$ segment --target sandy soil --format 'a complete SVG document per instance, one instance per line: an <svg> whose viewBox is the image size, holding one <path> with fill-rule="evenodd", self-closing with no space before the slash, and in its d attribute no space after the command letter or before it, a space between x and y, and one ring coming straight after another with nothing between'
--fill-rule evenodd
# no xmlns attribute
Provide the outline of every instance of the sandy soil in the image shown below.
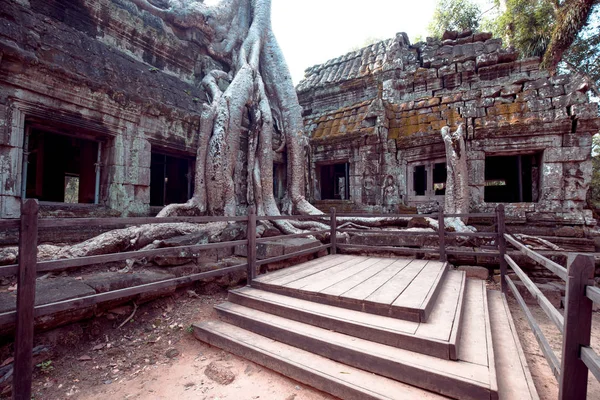
<svg viewBox="0 0 600 400"><path fill-rule="evenodd" d="M226 300L226 291L219 291L215 294L197 296L195 292L183 290L172 296L139 306L131 322L121 328L117 328L133 311L133 306L121 307L89 321L74 324L37 335L35 345L45 345L50 351L33 361L37 364L34 374L33 397L37 400L80 399L187 399L214 400L221 399L328 400L334 398L272 371L196 340L191 333L190 324L197 321L217 318L212 306ZM212 361L228 369L236 376L232 383L225 385L217 383L204 374L205 369ZM12 353L12 345L0 348L0 361L9 360ZM0 388L3 398L10 398L10 384Z"/></svg>
<svg viewBox="0 0 600 400"><path fill-rule="evenodd" d="M120 307L90 321L86 321L37 335L36 345L45 345L49 351L35 360L33 393L36 400L77 399L191 399L214 400L221 399L330 400L334 398L253 363L197 341L191 333L190 324L197 321L217 318L212 306L226 299L226 291L198 295L193 291L182 290L172 296L140 306L131 321L121 328L117 328L134 311L132 306ZM510 297L509 302L532 375L541 399L556 399L558 394L557 384L517 303ZM540 308L532 305L532 311L557 354L560 358L561 338L558 331ZM211 362L230 370L235 379L229 384L218 383L203 373ZM592 344L600 350L600 313L594 313ZM600 399L600 384L590 375L588 399ZM0 360L9 361L12 349L10 344L0 349ZM2 398L10 398L10 385L0 387Z"/></svg>
<svg viewBox="0 0 600 400"><path fill-rule="evenodd" d="M524 352L539 395L541 399L554 399L558 398L558 383L553 375L522 310L514 298L509 296L508 301ZM530 305L530 309L552 348L560 361L562 349L562 336L558 330L542 309L538 306ZM596 352L600 352L600 313L594 311L592 325L592 336L591 343ZM588 399L600 399L600 384L591 373L589 373L588 382Z"/></svg>

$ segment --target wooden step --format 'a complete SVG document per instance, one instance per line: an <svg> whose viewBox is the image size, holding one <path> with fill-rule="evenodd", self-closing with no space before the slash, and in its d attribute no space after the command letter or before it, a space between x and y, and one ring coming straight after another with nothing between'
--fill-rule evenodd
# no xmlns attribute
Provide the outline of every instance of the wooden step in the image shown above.
<svg viewBox="0 0 600 400"><path fill-rule="evenodd" d="M289 319L384 344L444 359L457 359L457 346L462 304L466 285L465 273L461 271L449 271L442 283L438 299L427 322L423 323L402 320L308 301L248 287L229 291L230 302Z"/></svg>
<svg viewBox="0 0 600 400"><path fill-rule="evenodd" d="M220 315L226 322L281 342L331 359L339 362L447 396L459 399L493 399L498 393L493 393L494 385L490 385L490 374L487 366L458 361L445 360L394 347L373 342L284 318L228 302L215 307ZM483 352L488 352L484 345Z"/></svg>
<svg viewBox="0 0 600 400"><path fill-rule="evenodd" d="M442 396L429 392L343 364L329 359L267 338L221 321L207 321L193 325L195 338L240 356L310 386L328 393L341 399L352 400L425 400L442 399Z"/></svg>
<svg viewBox="0 0 600 400"><path fill-rule="evenodd" d="M517 331L505 297L498 291L487 291L488 303L491 324L491 328L496 367L498 377L499 399L504 400L518 399L529 400L540 400L537 392L519 340Z"/></svg>
<svg viewBox="0 0 600 400"><path fill-rule="evenodd" d="M426 321L433 308L445 274L448 269L447 264L437 261L338 255L319 258L308 263L261 276L252 282L252 286L263 290L311 301L379 315L389 316L416 322Z"/></svg>

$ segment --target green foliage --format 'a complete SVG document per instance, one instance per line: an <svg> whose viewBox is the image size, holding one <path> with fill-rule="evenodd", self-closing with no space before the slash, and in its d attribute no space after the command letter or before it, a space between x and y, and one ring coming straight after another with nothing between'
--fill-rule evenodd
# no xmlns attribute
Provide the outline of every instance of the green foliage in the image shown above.
<svg viewBox="0 0 600 400"><path fill-rule="evenodd" d="M349 50L349 52L357 51L361 49L366 47L384 40L383 38L382 38L370 36L365 38L361 44L359 45L352 46Z"/></svg>
<svg viewBox="0 0 600 400"><path fill-rule="evenodd" d="M50 373L54 368L52 365L52 361L50 360L48 360L36 365L36 367L40 368L40 370L44 373Z"/></svg>
<svg viewBox="0 0 600 400"><path fill-rule="evenodd" d="M495 21L492 32L497 36L503 38L506 44L513 46L520 52L523 57L538 56L543 56L550 42L556 17L555 14L554 2L547 0L506 0L506 9Z"/></svg>
<svg viewBox="0 0 600 400"><path fill-rule="evenodd" d="M480 23L481 11L478 5L470 0L438 0L434 13L433 18L428 27L428 33L432 36L440 39L445 31L463 31L470 30L477 31Z"/></svg>

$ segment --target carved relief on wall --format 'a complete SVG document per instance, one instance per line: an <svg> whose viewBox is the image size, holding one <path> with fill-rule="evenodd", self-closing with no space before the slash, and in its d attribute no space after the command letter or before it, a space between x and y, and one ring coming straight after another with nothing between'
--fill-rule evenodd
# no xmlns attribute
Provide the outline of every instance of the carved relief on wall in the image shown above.
<svg viewBox="0 0 600 400"><path fill-rule="evenodd" d="M382 194L383 200L383 213L394 213L397 209L399 203L399 199L398 188L395 181L394 177L391 175L387 175L384 182Z"/></svg>

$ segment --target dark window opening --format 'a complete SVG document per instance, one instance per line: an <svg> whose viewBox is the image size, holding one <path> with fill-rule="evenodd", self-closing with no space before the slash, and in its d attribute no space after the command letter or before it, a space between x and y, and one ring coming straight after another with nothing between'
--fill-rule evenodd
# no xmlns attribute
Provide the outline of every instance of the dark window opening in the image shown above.
<svg viewBox="0 0 600 400"><path fill-rule="evenodd" d="M435 195L445 195L447 172L446 163L435 163L433 170L433 189Z"/></svg>
<svg viewBox="0 0 600 400"><path fill-rule="evenodd" d="M373 127L376 125L377 121L377 117L366 117L364 121L364 125L367 127Z"/></svg>
<svg viewBox="0 0 600 400"><path fill-rule="evenodd" d="M286 185L287 179L286 169L286 165L281 163L275 163L273 166L273 193L276 200L282 200L285 194Z"/></svg>
<svg viewBox="0 0 600 400"><path fill-rule="evenodd" d="M349 175L349 163L341 163L337 164L325 165L320 167L320 175L321 197L322 200L334 199L347 200L350 198Z"/></svg>
<svg viewBox="0 0 600 400"><path fill-rule="evenodd" d="M426 194L427 186L427 173L425 165L421 165L414 167L413 178L413 188L415 196L423 196Z"/></svg>
<svg viewBox="0 0 600 400"><path fill-rule="evenodd" d="M187 158L171 156L160 153L152 152L151 159L150 206L165 206L174 203L184 203L191 198L193 189L193 164L191 160Z"/></svg>
<svg viewBox="0 0 600 400"><path fill-rule="evenodd" d="M487 202L502 202L506 203L525 202L537 202L539 195L539 185L541 153L534 154L507 156L494 156L486 157L485 164L485 183L484 200Z"/></svg>
<svg viewBox="0 0 600 400"><path fill-rule="evenodd" d="M100 146L98 142L77 137L49 132L36 128L30 128L26 137L28 153L27 162L24 166L25 183L23 195L27 198L35 198L41 201L72 203L84 203L93 204L98 202L99 180L99 168L97 168Z"/></svg>

